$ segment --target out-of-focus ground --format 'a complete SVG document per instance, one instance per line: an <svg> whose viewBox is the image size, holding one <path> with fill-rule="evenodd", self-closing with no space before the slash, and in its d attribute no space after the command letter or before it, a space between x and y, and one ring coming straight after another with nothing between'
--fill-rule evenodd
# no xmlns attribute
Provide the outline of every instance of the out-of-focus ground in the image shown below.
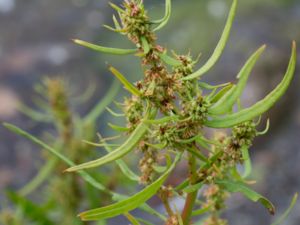
<svg viewBox="0 0 300 225"><path fill-rule="evenodd" d="M141 76L136 58L110 57L96 53L72 44L70 39L74 37L110 46L131 46L128 42L101 27L102 23L111 24L110 15L112 11L105 0L70 0L66 1L52 0L29 0L25 1L9 0L0 0L0 121L12 122L36 134L48 129L47 125L36 124L16 110L19 101L32 106L35 95L33 86L45 76L63 76L72 88L73 95L79 95L92 83L97 83L96 95L83 106L71 106L80 113L86 112L92 103L98 100L106 91L112 78L107 71L105 62L109 62L128 74L130 80L136 80ZM296 40L300 46L300 0L273 0L244 0L240 2L231 37L225 52L216 67L203 79L215 83L234 81L235 76L250 54L263 44L267 44L268 48L254 70L244 96L245 106L250 105L264 96L279 82L284 73L289 58L291 41ZM254 161L254 178L258 181L254 188L274 202L279 214L286 208L293 194L300 191L300 146L300 120L299 60L294 81L286 94L265 117L271 118L271 128L267 135L257 138L251 150L251 155ZM176 1L173 6L173 13L169 25L158 34L160 43L181 53L186 53L189 48L194 56L203 53L199 65L208 58L214 47L222 30L230 2L223 0L200 1L196 0ZM0 127L0 192L9 187L15 188L25 184L33 175L40 164L39 150L29 142ZM229 219L231 225L271 224L272 218L260 205L251 203L240 196L234 196L229 202L229 208L225 214ZM163 12L163 0L145 1L152 16L159 17ZM300 201L284 225L300 225ZM99 122L99 129L104 127L105 122Z"/></svg>

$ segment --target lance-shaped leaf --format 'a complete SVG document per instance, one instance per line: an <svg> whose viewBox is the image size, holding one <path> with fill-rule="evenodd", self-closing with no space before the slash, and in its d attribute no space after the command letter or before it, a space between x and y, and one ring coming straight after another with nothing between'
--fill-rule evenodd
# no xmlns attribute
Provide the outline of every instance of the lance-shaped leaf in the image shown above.
<svg viewBox="0 0 300 225"><path fill-rule="evenodd" d="M159 30L163 28L168 22L170 18L171 14L171 0L166 0L165 3L165 14L163 18L159 20L155 21L152 22L155 23L159 23L159 25L155 28L153 30L154 32Z"/></svg>
<svg viewBox="0 0 300 225"><path fill-rule="evenodd" d="M287 209L276 221L271 224L272 225L281 225L286 218L287 218L291 211L294 207L297 201L298 196L297 192L293 197L288 208Z"/></svg>
<svg viewBox="0 0 300 225"><path fill-rule="evenodd" d="M162 61L171 66L176 67L181 66L182 64L182 62L168 55L167 52L162 52L164 53L160 53L159 55Z"/></svg>
<svg viewBox="0 0 300 225"><path fill-rule="evenodd" d="M126 11L115 4L111 2L109 2L109 5L118 12L123 13Z"/></svg>
<svg viewBox="0 0 300 225"><path fill-rule="evenodd" d="M115 75L128 91L132 93L133 95L140 96L141 94L138 89L127 80L124 75L119 72L118 70L111 66L109 66L109 70Z"/></svg>
<svg viewBox="0 0 300 225"><path fill-rule="evenodd" d="M176 164L179 160L182 154L178 154L175 159L171 166L168 169L161 177L141 191L131 197L121 201L108 206L103 207L96 209L90 210L79 214L80 218L84 221L98 220L103 219L110 218L121 214L126 213L138 207L144 203L157 193L157 192L167 178L170 173L174 168Z"/></svg>
<svg viewBox="0 0 300 225"><path fill-rule="evenodd" d="M228 115L224 117L214 117L210 120L207 120L204 124L209 127L218 128L224 128L233 126L252 119L262 114L271 108L280 98L284 94L292 80L294 74L296 63L296 44L294 41L290 60L285 76L277 87L263 99L252 106L235 113Z"/></svg>
<svg viewBox="0 0 300 225"><path fill-rule="evenodd" d="M125 215L127 219L131 222L132 225L141 225L139 221L133 216L129 213L125 213L124 215Z"/></svg>
<svg viewBox="0 0 300 225"><path fill-rule="evenodd" d="M208 100L212 103L216 103L220 99L228 92L233 88L235 87L235 85L231 83L230 82L227 86L223 87L220 91L213 95L210 95L209 99Z"/></svg>
<svg viewBox="0 0 300 225"><path fill-rule="evenodd" d="M219 180L221 181L217 181L216 183L222 186L228 191L234 193L238 192L243 194L243 195L249 199L254 202L259 202L268 209L268 210L272 215L275 214L275 208L274 206L269 200L258 193L254 191L242 183L228 180Z"/></svg>
<svg viewBox="0 0 300 225"><path fill-rule="evenodd" d="M204 82L200 82L198 83L199 87L200 87L204 89L210 90L217 89L217 88L227 86L231 84L232 83L225 83L217 85L211 85Z"/></svg>
<svg viewBox="0 0 300 225"><path fill-rule="evenodd" d="M42 149L44 149L48 151L55 156L70 166L74 166L76 164L56 150L37 138L33 136L27 132L11 124L6 123L2 124L8 129L13 132L26 138L30 140L34 143L42 147ZM97 181L87 173L84 171L78 171L79 174L83 179L94 187L98 189L107 193L111 194L112 193L105 188L102 184Z"/></svg>
<svg viewBox="0 0 300 225"><path fill-rule="evenodd" d="M129 137L122 145L112 152L111 152L103 157L99 158L100 159L95 160L75 166L72 167L66 170L67 172L71 172L89 168L97 167L116 160L122 157L127 154L136 147L136 146L139 142L144 136L147 133L148 129L148 125L142 121L141 122L131 134ZM147 113L146 118L146 119L153 118L156 114L156 110L151 111L153 112Z"/></svg>
<svg viewBox="0 0 300 225"><path fill-rule="evenodd" d="M241 149L242 155L244 162L244 171L242 175L243 178L247 178L251 173L252 169L252 165L251 160L249 153L249 149L248 146L243 145Z"/></svg>
<svg viewBox="0 0 300 225"><path fill-rule="evenodd" d="M124 49L116 48L106 47L98 45L93 44L82 40L74 39L73 40L75 43L80 45L94 50L97 51L104 53L112 54L117 55L124 55L133 54L137 52L137 49Z"/></svg>
<svg viewBox="0 0 300 225"><path fill-rule="evenodd" d="M219 115L227 112L231 110L233 106L236 102L242 93L247 83L250 74L256 62L259 58L264 50L266 46L264 45L258 49L248 60L243 67L237 76L238 79L239 77L239 81L236 86L229 91L218 101L212 106L208 109L208 113L214 115Z"/></svg>
<svg viewBox="0 0 300 225"><path fill-rule="evenodd" d="M40 122L53 122L53 119L51 115L47 115L44 111L44 113L36 111L33 109L23 104L20 104L18 108L19 111L29 117L33 120Z"/></svg>
<svg viewBox="0 0 300 225"><path fill-rule="evenodd" d="M119 159L115 161L116 163L117 164L124 175L131 180L135 181L139 181L140 180L138 175L135 174L127 165L122 159ZM104 146L104 147L107 152L112 152L113 150L104 142L106 141L103 141L105 145Z"/></svg>
<svg viewBox="0 0 300 225"><path fill-rule="evenodd" d="M118 132L126 132L130 130L130 128L126 127L124 127L116 125L109 123L108 122L108 126L109 126L114 130Z"/></svg>
<svg viewBox="0 0 300 225"><path fill-rule="evenodd" d="M220 57L225 47L230 34L230 31L232 26L236 11L237 5L237 0L233 0L233 1L229 14L226 24L220 39L212 55L204 65L198 70L190 75L189 75L181 79L184 80L190 80L195 78L200 77L207 72L213 67Z"/></svg>
<svg viewBox="0 0 300 225"><path fill-rule="evenodd" d="M147 40L143 35L141 38L141 42L143 50L145 55L148 54L151 49L151 47Z"/></svg>

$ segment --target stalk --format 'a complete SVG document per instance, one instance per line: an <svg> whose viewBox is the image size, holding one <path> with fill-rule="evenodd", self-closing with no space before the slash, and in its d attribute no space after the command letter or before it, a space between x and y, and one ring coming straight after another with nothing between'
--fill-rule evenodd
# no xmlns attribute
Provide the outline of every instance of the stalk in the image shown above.
<svg viewBox="0 0 300 225"><path fill-rule="evenodd" d="M196 191L189 193L186 198L184 208L181 215L182 219L184 225L189 225L191 220L192 211L197 197L198 191L197 189ZM196 159L190 152L188 156L189 175L189 182L191 185L195 184L197 176L196 167Z"/></svg>

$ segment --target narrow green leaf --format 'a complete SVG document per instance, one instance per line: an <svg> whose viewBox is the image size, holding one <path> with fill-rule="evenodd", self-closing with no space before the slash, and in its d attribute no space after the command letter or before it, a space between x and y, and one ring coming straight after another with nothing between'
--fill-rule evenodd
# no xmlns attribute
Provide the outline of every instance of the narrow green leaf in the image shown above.
<svg viewBox="0 0 300 225"><path fill-rule="evenodd" d="M135 181L139 181L140 180L139 176L134 173L127 165L122 159L119 159L115 161L116 163L117 164L124 175L131 180ZM109 153L113 151L108 145L105 145L104 148L105 148L108 153L109 151ZM103 140L102 142L105 144L106 144Z"/></svg>
<svg viewBox="0 0 300 225"><path fill-rule="evenodd" d="M140 218L136 218L136 219L146 225L154 225L154 224L150 222Z"/></svg>
<svg viewBox="0 0 300 225"><path fill-rule="evenodd" d="M93 44L82 40L74 39L73 38L73 42L80 45L91 49L97 51L104 53L119 55L124 55L133 54L137 52L137 49L125 49L115 48L105 47L98 45Z"/></svg>
<svg viewBox="0 0 300 225"><path fill-rule="evenodd" d="M262 131L256 133L257 136L263 135L267 133L270 127L270 119L267 119L266 128Z"/></svg>
<svg viewBox="0 0 300 225"><path fill-rule="evenodd" d="M216 89L220 87L222 87L230 85L232 83L225 83L217 85L211 85L204 82L198 82L199 87L209 90Z"/></svg>
<svg viewBox="0 0 300 225"><path fill-rule="evenodd" d="M141 38L141 42L143 50L145 55L148 54L151 49L151 47L148 42L146 38L143 36Z"/></svg>
<svg viewBox="0 0 300 225"><path fill-rule="evenodd" d="M95 122L104 111L109 104L111 103L114 98L118 93L120 86L119 80L115 79L114 80L108 91L105 96L101 99L100 100L84 118L83 120L85 124L90 124Z"/></svg>
<svg viewBox="0 0 300 225"><path fill-rule="evenodd" d="M124 10L115 4L111 2L109 2L109 5L118 12L122 13L125 12Z"/></svg>
<svg viewBox="0 0 300 225"><path fill-rule="evenodd" d="M141 225L137 219L129 213L124 213L124 214L126 217L131 223L131 225Z"/></svg>
<svg viewBox="0 0 300 225"><path fill-rule="evenodd" d="M218 92L210 98L209 99L212 104L217 102L220 99L228 92L233 88L235 87L235 85L231 83L228 84L228 85L224 87Z"/></svg>
<svg viewBox="0 0 300 225"><path fill-rule="evenodd" d="M202 154L201 151L194 147L189 148L188 146L186 149L189 153L190 153L194 155L196 157L202 161L207 162L209 162L205 155Z"/></svg>
<svg viewBox="0 0 300 225"><path fill-rule="evenodd" d="M298 196L298 192L297 194L296 192L292 199L288 208L276 221L271 224L272 225L281 225L286 218L287 218L291 211L294 207L297 201Z"/></svg>
<svg viewBox="0 0 300 225"><path fill-rule="evenodd" d="M186 180L185 180L181 183L175 187L176 192L177 191L181 191L185 188L188 187L188 186L190 182L187 178Z"/></svg>
<svg viewBox="0 0 300 225"><path fill-rule="evenodd" d="M251 158L250 158L248 146L243 145L241 149L242 155L244 162L244 171L242 175L243 178L247 178L251 173L252 171L252 167Z"/></svg>
<svg viewBox="0 0 300 225"><path fill-rule="evenodd" d="M233 1L229 14L226 24L221 37L212 55L204 65L198 70L192 74L186 77L182 78L182 80L190 80L195 78L200 77L207 72L213 67L220 57L225 47L230 34L230 31L232 26L236 11L237 5L237 0L233 0Z"/></svg>
<svg viewBox="0 0 300 225"><path fill-rule="evenodd" d="M264 45L258 49L247 61L237 76L238 79L239 77L239 81L236 86L229 91L213 105L208 109L208 113L214 115L218 115L226 113L231 110L233 106L241 95L247 83L250 74L256 62L259 58L264 50L266 46Z"/></svg>
<svg viewBox="0 0 300 225"><path fill-rule="evenodd" d="M207 206L209 207L200 208L202 209L195 210L192 212L192 216L198 216L210 211L211 207L212 206Z"/></svg>
<svg viewBox="0 0 300 225"><path fill-rule="evenodd" d="M20 106L18 108L19 111L30 118L35 121L42 122L47 122L45 123L52 122L53 122L53 120L52 116L48 115L47 114L36 111L33 109L23 104L20 104Z"/></svg>
<svg viewBox="0 0 300 225"><path fill-rule="evenodd" d="M42 147L42 149L44 149L48 151L55 156L70 166L75 166L75 163L70 160L66 157L53 148L46 144L42 141L23 130L11 124L7 123L3 123L3 126L10 130L11 131L26 138L30 140L34 143ZM98 189L107 193L110 193L110 191L106 190L106 187L105 187L100 183L97 181L87 173L84 171L79 171L78 173L83 179L94 187Z"/></svg>
<svg viewBox="0 0 300 225"><path fill-rule="evenodd" d="M132 133L129 137L122 145L112 152L99 159L95 160L72 167L66 170L67 172L71 172L89 168L97 167L113 161L118 159L129 153L130 151L134 149L139 142L147 132L148 130L148 126L142 120L141 122ZM157 114L156 113L156 109L155 112L148 113L148 115L147 116L151 118L152 117Z"/></svg>
<svg viewBox="0 0 300 225"><path fill-rule="evenodd" d="M109 218L128 212L136 208L141 205L148 200L154 195L155 195L158 190L165 181L181 157L181 154L178 154L172 165L168 169L161 177L151 184L149 185L141 191L131 197L128 198L119 202L103 207L87 211L80 214L79 215L82 220L85 221L97 220Z"/></svg>
<svg viewBox="0 0 300 225"><path fill-rule="evenodd" d="M263 99L252 106L235 113L228 115L224 117L214 117L210 120L204 122L204 125L215 128L227 128L241 123L252 119L262 114L271 108L280 98L284 94L291 82L294 75L295 68L296 64L296 44L294 41L290 60L285 76L277 87Z"/></svg>
<svg viewBox="0 0 300 225"><path fill-rule="evenodd" d="M145 142L146 145L155 149L160 150L164 149L167 145L168 144L164 142L162 143L153 144L151 143Z"/></svg>
<svg viewBox="0 0 300 225"><path fill-rule="evenodd" d="M203 186L203 182L200 182L193 185L190 185L183 189L182 191L186 193L189 193L197 191Z"/></svg>
<svg viewBox="0 0 300 225"><path fill-rule="evenodd" d="M113 73L129 92L133 94L133 95L140 96L141 94L138 89L127 80L124 75L119 72L118 70L111 66L109 66L109 70Z"/></svg>
<svg viewBox="0 0 300 225"><path fill-rule="evenodd" d="M162 61L171 66L176 67L181 66L182 64L182 62L174 58L169 56L167 53L168 52L166 52L159 54L159 55Z"/></svg>
<svg viewBox="0 0 300 225"><path fill-rule="evenodd" d="M155 23L159 23L159 25L153 29L154 32L159 30L163 28L168 22L170 18L171 14L171 0L166 0L165 3L165 14L163 18L159 20L155 21L152 22Z"/></svg>
<svg viewBox="0 0 300 225"><path fill-rule="evenodd" d="M121 30L122 29L120 24L115 15L113 15L113 21L115 26L117 30Z"/></svg>
<svg viewBox="0 0 300 225"><path fill-rule="evenodd" d="M157 125L166 123L171 121L175 121L178 120L179 117L176 115L172 116L166 116L158 119L152 120L145 120L145 123L150 124Z"/></svg>
<svg viewBox="0 0 300 225"><path fill-rule="evenodd" d="M227 191L235 193L236 192L242 193L243 195L249 199L254 202L259 202L269 210L270 214L274 215L275 213L275 208L273 204L266 198L254 191L245 185L241 182L236 182L228 180L219 180L221 181L217 181L216 183L224 187Z"/></svg>
<svg viewBox="0 0 300 225"><path fill-rule="evenodd" d="M123 127L109 123L108 124L109 128L110 127L114 130L120 132L127 132L131 129L127 127Z"/></svg>
<svg viewBox="0 0 300 225"><path fill-rule="evenodd" d="M108 25L104 25L102 26L109 30L115 32L119 33L123 33L127 30L123 29L116 29Z"/></svg>
<svg viewBox="0 0 300 225"><path fill-rule="evenodd" d="M113 110L108 107L106 107L106 110L111 114L116 117L123 117L126 115L123 113L117 113L113 111Z"/></svg>

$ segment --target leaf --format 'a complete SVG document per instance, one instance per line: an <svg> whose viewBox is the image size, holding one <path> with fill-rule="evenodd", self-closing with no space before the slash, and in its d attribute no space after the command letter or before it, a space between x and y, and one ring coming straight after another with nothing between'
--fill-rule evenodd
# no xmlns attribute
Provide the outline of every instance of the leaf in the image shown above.
<svg viewBox="0 0 300 225"><path fill-rule="evenodd" d="M120 24L116 17L115 16L114 14L113 17L112 16L114 24L117 30L121 30L122 29Z"/></svg>
<svg viewBox="0 0 300 225"><path fill-rule="evenodd" d="M182 62L174 58L169 56L167 53L168 52L163 52L165 53L160 53L159 55L162 61L171 66L176 67L177 67L182 65Z"/></svg>
<svg viewBox="0 0 300 225"><path fill-rule="evenodd" d="M30 118L35 121L49 123L49 122L53 122L53 120L52 116L48 115L44 113L39 112L23 104L20 104L20 106L18 108L19 111Z"/></svg>
<svg viewBox="0 0 300 225"><path fill-rule="evenodd" d="M107 93L106 94L83 119L84 123L86 123L90 124L95 122L99 116L103 113L107 106L111 103L114 98L118 93L120 86L120 84L118 80L116 79L115 78Z"/></svg>
<svg viewBox="0 0 300 225"><path fill-rule="evenodd" d="M51 221L48 217L47 212L40 206L21 196L14 192L7 192L7 196L12 202L20 207L21 207L23 213L31 220L35 222L40 225L54 225L55 223Z"/></svg>
<svg viewBox="0 0 300 225"><path fill-rule="evenodd" d="M298 195L296 192L292 199L288 208L276 221L271 224L272 225L278 225L282 224L283 221L287 218L291 211L294 207L297 201Z"/></svg>
<svg viewBox="0 0 300 225"><path fill-rule="evenodd" d="M166 116L158 119L152 120L145 120L144 122L148 124L150 124L157 125L166 123L171 121L175 121L178 120L179 116L175 115L173 116Z"/></svg>
<svg viewBox="0 0 300 225"><path fill-rule="evenodd" d="M204 162L208 162L208 160L205 155L202 154L200 150L193 146L191 147L187 147L186 150L187 151L196 157L200 160Z"/></svg>
<svg viewBox="0 0 300 225"><path fill-rule="evenodd" d="M188 186L182 190L183 192L187 193L191 193L197 191L203 186L204 182L201 182L191 185Z"/></svg>
<svg viewBox="0 0 300 225"><path fill-rule="evenodd" d="M141 225L137 219L129 213L125 213L124 215L125 215L127 219L131 222L132 225Z"/></svg>
<svg viewBox="0 0 300 225"><path fill-rule="evenodd" d="M251 174L252 168L251 158L250 158L248 146L243 145L241 149L242 155L244 162L244 171L242 175L243 178L246 178Z"/></svg>
<svg viewBox="0 0 300 225"><path fill-rule="evenodd" d="M120 132L127 132L131 129L127 127L123 127L109 123L108 124L109 128L110 127L114 130Z"/></svg>
<svg viewBox="0 0 300 225"><path fill-rule="evenodd" d="M273 204L266 198L254 191L240 182L236 182L228 180L219 180L221 181L216 181L216 183L224 187L227 191L235 193L236 192L242 193L243 195L249 199L254 202L259 202L269 210L270 214L274 215L275 213L275 208Z"/></svg>
<svg viewBox="0 0 300 225"><path fill-rule="evenodd" d="M181 79L184 80L190 80L195 78L200 77L207 72L213 67L220 57L225 47L230 34L231 29L235 15L237 6L237 0L233 0L233 1L229 14L228 18L221 37L212 55L204 65L198 70L192 74Z"/></svg>
<svg viewBox="0 0 300 225"><path fill-rule="evenodd" d="M82 40L77 39L73 39L72 41L80 45L91 49L97 51L104 53L119 55L124 55L133 54L137 52L137 49L123 49L117 48L105 47L98 45L93 44Z"/></svg>
<svg viewBox="0 0 300 225"><path fill-rule="evenodd" d="M124 86L128 91L134 95L139 96L141 96L141 94L138 89L127 80L124 75L119 72L118 70L111 66L109 66L109 69L116 77Z"/></svg>
<svg viewBox="0 0 300 225"><path fill-rule="evenodd" d="M124 13L125 11L123 9L111 2L109 2L109 5L118 12Z"/></svg>
<svg viewBox="0 0 300 225"><path fill-rule="evenodd" d="M231 83L229 83L229 84L221 89L218 93L214 95L210 98L209 99L211 103L215 103L220 99L228 92L233 88L234 88L235 85Z"/></svg>
<svg viewBox="0 0 300 225"><path fill-rule="evenodd" d="M166 0L165 3L165 14L163 18L159 20L152 22L155 23L159 23L159 25L153 29L153 32L157 31L163 28L168 22L170 18L171 14L171 0Z"/></svg>
<svg viewBox="0 0 300 225"><path fill-rule="evenodd" d="M198 85L202 88L209 90L216 89L220 87L227 86L231 84L232 83L225 83L218 85L211 85L204 82L198 82Z"/></svg>
<svg viewBox="0 0 300 225"><path fill-rule="evenodd" d="M263 99L250 107L224 117L214 117L210 120L204 121L204 125L215 128L226 128L231 127L259 116L271 108L280 98L284 94L291 82L294 75L295 68L296 64L296 44L294 41L290 60L285 76L277 87Z"/></svg>
<svg viewBox="0 0 300 225"><path fill-rule="evenodd" d="M264 50L266 46L264 45L258 49L247 61L237 76L238 79L239 77L239 81L236 86L229 91L213 105L208 109L208 113L210 114L217 115L223 114L227 112L232 109L233 106L238 99L241 95L247 83L248 79L249 76L256 62L259 58Z"/></svg>
<svg viewBox="0 0 300 225"><path fill-rule="evenodd" d="M112 115L116 117L123 117L126 115L123 113L117 113L113 111L113 110L108 107L106 107L106 110Z"/></svg>
<svg viewBox="0 0 300 225"><path fill-rule="evenodd" d="M42 147L42 149L44 149L48 151L55 156L70 166L74 166L76 164L70 160L53 148L46 144L42 141L23 130L11 124L7 123L3 123L4 127L5 127L11 131L26 138L30 140L34 143ZM105 189L107 188L105 187L100 183L97 181L87 173L84 171L79 171L78 173L83 179L94 187L100 190L110 194L112 192Z"/></svg>
<svg viewBox="0 0 300 225"><path fill-rule="evenodd" d="M270 119L267 119L267 121L265 129L263 131L257 132L256 133L257 136L263 135L267 133L270 127Z"/></svg>
<svg viewBox="0 0 300 225"><path fill-rule="evenodd" d="M135 181L139 181L140 180L139 176L134 173L127 165L122 159L119 159L115 161L116 163L117 164L124 175L131 180ZM104 148L105 148L107 152L111 152L113 151L109 146L105 145ZM106 144L105 141L102 140L103 143Z"/></svg>
<svg viewBox="0 0 300 225"><path fill-rule="evenodd" d="M181 157L181 154L177 154L177 155L173 163L168 169L161 177L151 184L149 185L141 191L131 197L113 204L103 207L87 211L79 214L80 218L84 221L98 220L103 219L114 217L121 214L126 213L136 208L141 205L148 200L154 195L156 194L156 193L163 184L172 170L173 170L175 166Z"/></svg>
<svg viewBox="0 0 300 225"><path fill-rule="evenodd" d="M72 172L84 169L96 167L100 166L118 159L129 153L130 151L134 149L139 142L144 136L146 134L148 130L148 126L142 120L141 122L132 133L129 137L122 145L112 152L111 152L103 157L99 158L100 159L95 160L75 166L71 167L65 171L69 172ZM150 113L145 117L151 117L155 115L156 115L156 109L154 113L154 111Z"/></svg>
<svg viewBox="0 0 300 225"><path fill-rule="evenodd" d="M205 213L210 211L211 207L212 206L207 206L209 207L200 208L202 209L195 210L192 212L192 216L196 216L201 215Z"/></svg>
<svg viewBox="0 0 300 225"><path fill-rule="evenodd" d="M115 32L119 33L123 33L127 30L123 29L116 29L108 25L104 25L102 26L109 30Z"/></svg>
<svg viewBox="0 0 300 225"><path fill-rule="evenodd" d="M148 42L146 38L143 36L141 38L142 47L145 55L148 54L151 49L151 47Z"/></svg>

